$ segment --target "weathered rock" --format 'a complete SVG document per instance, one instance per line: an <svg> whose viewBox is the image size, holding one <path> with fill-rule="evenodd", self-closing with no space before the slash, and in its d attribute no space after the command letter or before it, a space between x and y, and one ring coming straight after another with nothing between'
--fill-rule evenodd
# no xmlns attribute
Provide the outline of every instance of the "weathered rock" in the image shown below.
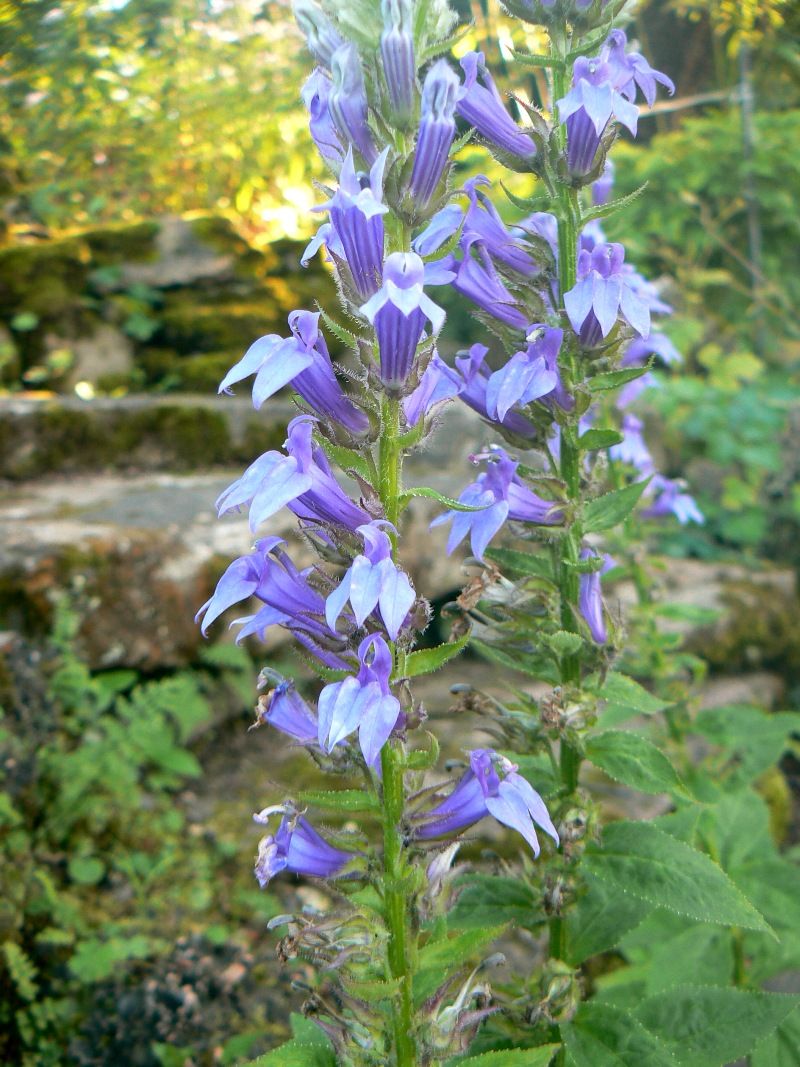
<svg viewBox="0 0 800 1067"><path fill-rule="evenodd" d="M235 257L231 254L221 253L200 237L190 221L178 216L166 216L158 219L158 231L155 238L155 252L152 262L128 263L121 264L118 286L125 289L135 284L143 284L156 288L191 285L199 281L216 280L230 280L234 273Z"/></svg>
<svg viewBox="0 0 800 1067"><path fill-rule="evenodd" d="M100 323L96 325L92 333L74 339L61 337L52 333L46 334L44 340L45 354L55 351L67 351L71 357L69 369L63 379L63 387L71 391L78 382L95 383L104 376L112 375L129 376L134 368L134 347L129 337L112 325Z"/></svg>

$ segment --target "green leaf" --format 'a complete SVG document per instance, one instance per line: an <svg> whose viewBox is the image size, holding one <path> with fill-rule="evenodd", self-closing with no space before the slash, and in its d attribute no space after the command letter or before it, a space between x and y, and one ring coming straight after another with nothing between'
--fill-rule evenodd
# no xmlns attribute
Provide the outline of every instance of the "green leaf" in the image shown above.
<svg viewBox="0 0 800 1067"><path fill-rule="evenodd" d="M578 443L581 449L585 451L594 451L611 447L622 442L624 438L620 432L612 429L591 429L580 435Z"/></svg>
<svg viewBox="0 0 800 1067"><path fill-rule="evenodd" d="M750 1067L796 1067L800 1060L800 1010L795 1009L777 1028L768 1038L757 1045L749 1055Z"/></svg>
<svg viewBox="0 0 800 1067"><path fill-rule="evenodd" d="M326 791L305 790L298 794L298 798L302 803L330 811L353 812L368 812L380 810L376 796L365 790L353 790L343 789Z"/></svg>
<svg viewBox="0 0 800 1067"><path fill-rule="evenodd" d="M317 303L317 307L326 326L334 336L347 347L358 352L358 337L334 319Z"/></svg>
<svg viewBox="0 0 800 1067"><path fill-rule="evenodd" d="M512 50L513 59L526 66L544 68L565 69L565 65L563 60L549 56L519 52Z"/></svg>
<svg viewBox="0 0 800 1067"><path fill-rule="evenodd" d="M440 751L439 744L436 736L429 731L424 731L428 744L428 748L414 748L407 752L403 761L404 767L409 770L429 770L438 762Z"/></svg>
<svg viewBox="0 0 800 1067"><path fill-rule="evenodd" d="M81 885L95 885L101 880L105 872L105 864L96 857L72 857L68 864L68 873L73 881Z"/></svg>
<svg viewBox="0 0 800 1067"><path fill-rule="evenodd" d="M506 196L512 204L519 209L527 213L537 210L545 210L552 205L553 201L550 197L537 196L525 197L520 197L510 191L505 184L501 181L501 186Z"/></svg>
<svg viewBox="0 0 800 1067"><path fill-rule="evenodd" d="M692 731L701 734L719 746L730 750L725 770L728 784L745 784L752 781L778 761L788 745L789 734L800 729L800 714L792 712L780 712L768 713L762 709L745 705L730 705L717 708L707 709L699 713L692 725Z"/></svg>
<svg viewBox="0 0 800 1067"><path fill-rule="evenodd" d="M515 550L489 548L484 555L492 562L496 564L504 573L517 575L537 577L553 582L555 581L552 563L542 556Z"/></svg>
<svg viewBox="0 0 800 1067"><path fill-rule="evenodd" d="M647 1000L635 1010L635 1017L667 1047L681 1067L720 1067L747 1054L753 1047L776 1029L798 1006L800 999L779 994L747 991L731 988L685 986L663 991Z"/></svg>
<svg viewBox="0 0 800 1067"><path fill-rule="evenodd" d="M567 922L568 934L568 961L576 966L592 956L615 947L628 932L638 926L652 910L653 904L628 895L619 894L602 881L588 878L586 893L578 897L575 907L568 914Z"/></svg>
<svg viewBox="0 0 800 1067"><path fill-rule="evenodd" d="M368 460L365 455L354 450L336 444L324 438L320 438L320 443L327 456L331 459L345 472L353 472L372 485L376 478L376 473L374 467Z"/></svg>
<svg viewBox="0 0 800 1067"><path fill-rule="evenodd" d="M554 652L557 656L562 657L573 655L577 653L582 647L584 643L580 635L568 631L560 630L544 636L544 641Z"/></svg>
<svg viewBox="0 0 800 1067"><path fill-rule="evenodd" d="M557 1044L549 1044L530 1049L505 1050L484 1053L455 1061L459 1067L513 1067L548 1067L557 1051L561 1046Z"/></svg>
<svg viewBox="0 0 800 1067"><path fill-rule="evenodd" d="M597 375L589 379L586 384L590 392L597 392L615 390L623 385L644 375L650 368L651 364L649 363L643 366L633 367Z"/></svg>
<svg viewBox="0 0 800 1067"><path fill-rule="evenodd" d="M601 205L596 205L584 214L581 219L581 226L591 221L602 218L606 218L622 209L632 203L640 197L647 187L648 183L646 182L630 193Z"/></svg>
<svg viewBox="0 0 800 1067"><path fill-rule="evenodd" d="M650 741L643 737L626 731L609 730L589 738L586 744L586 754L588 759L612 778L638 791L650 794L677 793L686 796L687 790L668 758Z"/></svg>
<svg viewBox="0 0 800 1067"><path fill-rule="evenodd" d="M618 672L610 672L597 695L607 703L600 715L600 722L607 727L614 726L636 715L650 715L658 713L668 706L664 701L650 693L634 679Z"/></svg>
<svg viewBox="0 0 800 1067"><path fill-rule="evenodd" d="M468 633L454 642L447 643L430 649L422 649L411 653L406 657L403 675L409 678L429 674L437 670L461 652L469 642L470 634Z"/></svg>
<svg viewBox="0 0 800 1067"><path fill-rule="evenodd" d="M473 873L465 877L455 905L448 915L448 923L452 928L461 930L482 929L498 922L513 923L529 929L539 925L544 919L539 900L540 894L536 894L530 885L521 879Z"/></svg>
<svg viewBox="0 0 800 1067"><path fill-rule="evenodd" d="M772 932L766 921L720 868L709 857L647 823L622 821L604 827L602 843L587 846L584 862L588 874L605 882L609 887L696 920L713 924L741 926L747 929Z"/></svg>
<svg viewBox="0 0 800 1067"><path fill-rule="evenodd" d="M392 998L399 992L403 979L381 980L355 980L342 976L342 983L347 993L369 1004L375 1004Z"/></svg>
<svg viewBox="0 0 800 1067"><path fill-rule="evenodd" d="M568 1067L675 1067L675 1061L664 1045L630 1014L608 1005L593 1004L589 1002L581 1005L572 1023L561 1025L561 1033L566 1045Z"/></svg>
<svg viewBox="0 0 800 1067"><path fill-rule="evenodd" d="M465 965L475 962L503 932L506 927L501 925L479 930L472 930L427 944L419 953L418 970L414 977L413 984L415 1002L419 1004L431 996L448 978Z"/></svg>
<svg viewBox="0 0 800 1067"><path fill-rule="evenodd" d="M598 532L609 529L619 524L632 512L650 481L650 477L639 482L635 482L621 489L612 491L590 501L584 507L582 524L585 533Z"/></svg>
<svg viewBox="0 0 800 1067"><path fill-rule="evenodd" d="M336 1067L336 1059L333 1048L324 1033L312 1022L293 1012L291 1019L291 1025L294 1038L276 1049L241 1067Z"/></svg>
<svg viewBox="0 0 800 1067"><path fill-rule="evenodd" d="M402 493L400 499L401 508L406 506L412 498L427 498L436 500L451 510L469 512L485 511L490 505L473 506L464 504L453 498L444 495L429 487L414 487Z"/></svg>

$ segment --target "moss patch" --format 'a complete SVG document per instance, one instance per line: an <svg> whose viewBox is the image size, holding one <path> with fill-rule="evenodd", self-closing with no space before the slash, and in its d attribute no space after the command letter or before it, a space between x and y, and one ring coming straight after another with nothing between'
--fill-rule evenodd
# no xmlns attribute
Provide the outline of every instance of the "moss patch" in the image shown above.
<svg viewBox="0 0 800 1067"><path fill-rule="evenodd" d="M104 228L88 231L82 234L82 238L90 248L94 267L116 266L128 262L145 262L154 260L157 256L155 241L159 231L159 224L154 221L146 221L130 225Z"/></svg>

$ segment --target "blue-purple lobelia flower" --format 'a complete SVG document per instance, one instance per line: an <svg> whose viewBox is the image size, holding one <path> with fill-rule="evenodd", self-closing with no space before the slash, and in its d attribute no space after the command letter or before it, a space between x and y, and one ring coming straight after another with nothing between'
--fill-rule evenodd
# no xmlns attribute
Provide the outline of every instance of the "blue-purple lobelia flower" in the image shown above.
<svg viewBox="0 0 800 1067"><path fill-rule="evenodd" d="M418 345L421 339L426 322L430 322L434 336L441 330L445 317L445 311L434 303L424 292L425 264L415 252L397 252L388 256L384 265L382 286L360 310L374 327L378 340L380 359L380 376L384 386L392 390L401 389L410 374Z"/></svg>
<svg viewBox="0 0 800 1067"><path fill-rule="evenodd" d="M300 310L291 313L288 320L292 335L286 338L273 334L262 337L253 343L239 362L232 367L219 386L219 392L232 393L231 385L255 374L252 393L254 406L258 410L268 398L290 382L298 394L320 414L338 422L353 434L360 435L369 430L369 419L344 393L336 377L325 340L319 328L320 314Z"/></svg>
<svg viewBox="0 0 800 1067"><path fill-rule="evenodd" d="M528 320L519 307L516 298L504 285L497 271L485 242L476 233L463 236L461 243L463 257L459 263L452 257L448 258L456 273L452 283L454 288L478 307L495 318L518 330L524 330Z"/></svg>
<svg viewBox="0 0 800 1067"><path fill-rule="evenodd" d="M412 171L409 183L409 190L418 212L424 211L438 188L448 162L450 149L456 132L455 115L456 100L459 87L459 79L446 60L440 60L428 70L423 84L420 122Z"/></svg>
<svg viewBox="0 0 800 1067"><path fill-rule="evenodd" d="M317 62L329 70L333 54L343 43L343 39L328 18L313 0L293 0L293 10L297 23L306 37L308 47Z"/></svg>
<svg viewBox="0 0 800 1067"><path fill-rule="evenodd" d="M413 32L413 5L411 0L382 0L381 4L384 26L380 41L382 63L393 119L400 124L406 123L413 113L416 84L416 67Z"/></svg>
<svg viewBox="0 0 800 1067"><path fill-rule="evenodd" d="M357 298L364 302L377 291L381 283L384 247L384 224L382 216L389 210L383 200L383 180L388 148L383 151L372 166L368 177L356 173L351 146L348 151L340 172L338 188L329 201L315 210L328 210L332 226L351 274ZM335 254L335 249L329 244L329 250Z"/></svg>
<svg viewBox="0 0 800 1067"><path fill-rule="evenodd" d="M233 483L218 498L217 505L219 516L237 510L249 503L250 526L253 531L263 522L285 506L307 521L339 525L354 530L371 518L362 508L353 503L337 483L322 450L313 445L312 435L315 419L310 416L298 416L290 422L285 447L288 454L272 451L263 454Z"/></svg>
<svg viewBox="0 0 800 1067"><path fill-rule="evenodd" d="M390 639L395 640L415 600L415 594L407 575L396 567L392 558L392 546L389 536L382 527L394 529L389 522L380 520L359 527L357 531L364 539L365 553L357 556L326 602L326 619L330 628L335 630L337 620L349 599L357 625L362 626L369 615L378 607L383 624Z"/></svg>
<svg viewBox="0 0 800 1067"><path fill-rule="evenodd" d="M469 195L470 203L464 219L463 240L467 241L471 236L480 239L494 261L503 263L528 278L539 271L537 266L518 238L508 229L489 198L479 187L492 185L484 175L478 175L464 183L464 191Z"/></svg>
<svg viewBox="0 0 800 1067"><path fill-rule="evenodd" d="M418 814L414 835L417 839L428 840L459 832L488 815L521 834L537 856L541 853L534 826L540 827L559 846L559 837L542 798L518 772L517 766L491 749L478 749L469 753L470 766L448 796L431 810Z"/></svg>
<svg viewBox="0 0 800 1067"><path fill-rule="evenodd" d="M682 526L692 522L703 525L705 517L692 496L683 491L684 487L682 481L670 479L657 473L651 480L645 495L654 497L653 502L639 512L643 517L662 518L672 514Z"/></svg>
<svg viewBox="0 0 800 1067"><path fill-rule="evenodd" d="M264 680L274 684L270 691L259 698L257 725L267 723L293 739L304 744L316 743L318 739L318 726L315 714L296 690L294 682L286 679L272 671L265 670L260 677Z"/></svg>
<svg viewBox="0 0 800 1067"><path fill-rule="evenodd" d="M601 569L580 574L579 584L578 609L587 625L594 641L598 644L605 644L607 640L607 631L602 597L601 580ZM586 548L580 552L580 559L585 560L596 557L597 553L593 550Z"/></svg>
<svg viewBox="0 0 800 1067"><path fill-rule="evenodd" d="M480 560L488 544L507 519L543 525L554 525L562 522L562 514L557 505L538 496L521 482L515 473L519 464L511 459L503 449L494 445L489 452L471 458L473 462L488 460L487 468L460 495L458 502L476 510L464 511L451 510L433 520L431 527L452 521L446 552L451 553L469 533L472 552Z"/></svg>
<svg viewBox="0 0 800 1067"><path fill-rule="evenodd" d="M460 116L478 131L483 139L509 156L525 161L533 158L536 152L533 140L518 127L509 114L491 76L487 70L483 52L469 52L459 61L465 76L463 85L460 91L457 109Z"/></svg>
<svg viewBox="0 0 800 1067"><path fill-rule="evenodd" d="M344 150L331 113L329 104L332 87L331 78L318 66L304 84L301 95L303 102L309 113L309 126L312 138L323 160L337 173L344 156Z"/></svg>
<svg viewBox="0 0 800 1067"><path fill-rule="evenodd" d="M525 350L515 353L502 368L491 375L487 384L486 403L488 413L493 420L503 422L510 408L516 404L525 405L548 395L558 387L559 379L556 368L558 355L563 338L563 330L536 324L528 333L528 344Z"/></svg>
<svg viewBox="0 0 800 1067"><path fill-rule="evenodd" d="M602 173L599 178L592 183L591 190L592 203L596 206L603 206L609 202L613 189L615 177L615 166L614 162L611 158L607 158Z"/></svg>
<svg viewBox="0 0 800 1067"><path fill-rule="evenodd" d="M338 849L327 842L303 816L289 812L282 804L264 809L253 817L255 822L266 825L274 814L283 815L276 835L266 835L259 843L254 875L263 889L275 875L283 871L316 878L331 878L339 875L358 854Z"/></svg>
<svg viewBox="0 0 800 1067"><path fill-rule="evenodd" d="M329 109L337 130L343 142L354 146L369 166L375 162L378 153L368 122L368 103L360 57L354 44L347 42L339 47L332 55L331 64L333 84L329 97Z"/></svg>
<svg viewBox="0 0 800 1067"><path fill-rule="evenodd" d="M617 242L596 245L590 252L583 248L578 256L576 285L564 295L564 304L571 324L585 346L594 347L613 330L620 314L635 331L645 338L650 332L650 310L648 305L631 287L624 268L624 247Z"/></svg>
<svg viewBox="0 0 800 1067"><path fill-rule="evenodd" d="M412 241L412 249L421 256L430 256L457 232L464 218L464 214L461 208L455 204L448 204L434 215L424 230Z"/></svg>
<svg viewBox="0 0 800 1067"><path fill-rule="evenodd" d="M582 178L591 171L604 133L613 121L619 122L636 136L639 110L635 103L637 86L641 89L649 106L655 101L656 81L666 86L671 94L675 87L667 76L653 70L638 53L625 54L626 38L622 31L614 29L596 58L580 57L574 63L571 91L557 103L560 120L567 124L567 162L571 175Z"/></svg>
<svg viewBox="0 0 800 1067"><path fill-rule="evenodd" d="M392 668L392 653L382 636L373 634L363 639L358 650L360 666L357 674L326 686L320 694L318 701L318 736L321 747L327 752L358 729L361 749L368 767L375 764L401 713L399 701L391 692L389 685Z"/></svg>

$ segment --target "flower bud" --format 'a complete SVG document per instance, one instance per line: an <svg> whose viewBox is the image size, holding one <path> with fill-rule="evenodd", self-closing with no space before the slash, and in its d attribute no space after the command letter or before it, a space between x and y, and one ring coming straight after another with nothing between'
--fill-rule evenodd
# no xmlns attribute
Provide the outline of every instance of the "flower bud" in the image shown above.
<svg viewBox="0 0 800 1067"><path fill-rule="evenodd" d="M416 67L412 26L412 5L410 0L382 0L382 10L385 28L381 36L381 52L385 77L394 120L403 125L412 116L416 83L415 73Z"/></svg>
<svg viewBox="0 0 800 1067"><path fill-rule="evenodd" d="M418 212L425 209L436 191L447 163L456 128L454 115L460 84L458 77L445 60L440 60L429 69L424 82L422 96L422 110L415 156L409 187Z"/></svg>
<svg viewBox="0 0 800 1067"><path fill-rule="evenodd" d="M355 147L370 166L375 162L378 154L367 120L368 104L360 58L356 46L346 42L333 53L331 64L333 79L333 87L329 97L330 112L341 138Z"/></svg>
<svg viewBox="0 0 800 1067"><path fill-rule="evenodd" d="M308 47L317 62L326 68L330 70L333 53L343 44L343 39L328 18L313 0L294 0L293 7L295 18L300 28L306 37Z"/></svg>

